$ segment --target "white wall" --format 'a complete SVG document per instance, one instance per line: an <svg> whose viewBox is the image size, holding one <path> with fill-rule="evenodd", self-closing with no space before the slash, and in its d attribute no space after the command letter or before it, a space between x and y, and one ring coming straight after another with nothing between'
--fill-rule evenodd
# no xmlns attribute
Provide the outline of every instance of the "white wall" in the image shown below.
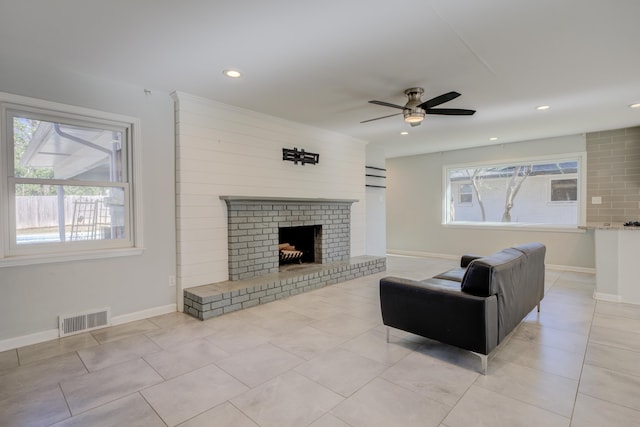
<svg viewBox="0 0 640 427"><path fill-rule="evenodd" d="M111 306L114 321L121 322L175 309L176 288L168 286L168 277L175 274L174 130L173 101L169 94L155 92L145 95L144 88L61 70L51 69L46 65L22 60L18 58L4 58L0 63L0 90L9 93L140 118L143 151L142 154L142 182L134 183L143 193L143 212L144 250L142 255L75 262L64 262L0 268L0 350L54 338L57 330L58 314Z"/></svg>
<svg viewBox="0 0 640 427"><path fill-rule="evenodd" d="M360 200L351 206L351 257L365 254L366 213L364 172L366 143L346 136L303 125L183 93L176 93L177 161L177 209L178 271L179 285L184 288L228 280L227 229L226 204L218 198L223 195L246 196L323 198ZM302 165L282 160L282 148L295 148L319 154L319 165Z"/></svg>
<svg viewBox="0 0 640 427"><path fill-rule="evenodd" d="M547 245L546 264L574 267L580 269L591 269L595 268L593 233L579 231L571 232L530 231L446 227L442 225L442 193L443 165L448 165L520 159L567 153L585 152L585 135L576 135L555 138L498 145L415 156L387 159L387 244L389 252L415 254L436 254L456 256L466 253L486 254L519 243L539 241Z"/></svg>

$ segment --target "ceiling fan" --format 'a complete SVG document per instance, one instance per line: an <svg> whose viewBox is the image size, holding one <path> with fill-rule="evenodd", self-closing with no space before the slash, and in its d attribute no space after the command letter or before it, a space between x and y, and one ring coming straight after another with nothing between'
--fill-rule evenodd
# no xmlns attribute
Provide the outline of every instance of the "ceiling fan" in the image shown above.
<svg viewBox="0 0 640 427"><path fill-rule="evenodd" d="M410 88L404 91L408 98L408 102L403 106L397 105L382 101L371 100L369 103L403 110L402 112L363 121L359 123L365 123L385 118L403 114L405 122L409 123L412 127L420 125L426 114L451 115L473 115L475 110L451 108L432 108L452 100L460 96L460 93L453 91L446 93L423 102L420 97L424 92L423 88L417 87L415 88Z"/></svg>

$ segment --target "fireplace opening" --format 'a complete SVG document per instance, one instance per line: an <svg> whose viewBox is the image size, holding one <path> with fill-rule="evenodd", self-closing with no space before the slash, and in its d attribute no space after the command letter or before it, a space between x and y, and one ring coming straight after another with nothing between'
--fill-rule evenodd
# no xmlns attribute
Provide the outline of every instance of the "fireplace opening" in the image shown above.
<svg viewBox="0 0 640 427"><path fill-rule="evenodd" d="M321 262L320 244L321 236L321 225L314 225L312 226L286 227L279 228L279 238L280 266L288 264L296 264L315 263L317 260Z"/></svg>

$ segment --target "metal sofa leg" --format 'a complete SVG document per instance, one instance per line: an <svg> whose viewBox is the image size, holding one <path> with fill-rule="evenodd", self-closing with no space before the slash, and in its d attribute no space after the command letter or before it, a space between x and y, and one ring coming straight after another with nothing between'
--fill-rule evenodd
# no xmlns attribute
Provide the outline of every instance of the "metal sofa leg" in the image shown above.
<svg viewBox="0 0 640 427"><path fill-rule="evenodd" d="M390 333L390 327L386 327L386 342L389 343Z"/></svg>
<svg viewBox="0 0 640 427"><path fill-rule="evenodd" d="M482 375L486 375L487 371L488 363L488 355L480 354L482 353L472 352L474 354L480 357L481 363L481 371Z"/></svg>
<svg viewBox="0 0 640 427"><path fill-rule="evenodd" d="M481 366L482 366L481 370L482 375L486 375L487 371L488 363L488 355L479 354L479 355L481 359Z"/></svg>
<svg viewBox="0 0 640 427"><path fill-rule="evenodd" d="M537 311L539 314L540 310L540 302L538 302L537 307Z"/></svg>

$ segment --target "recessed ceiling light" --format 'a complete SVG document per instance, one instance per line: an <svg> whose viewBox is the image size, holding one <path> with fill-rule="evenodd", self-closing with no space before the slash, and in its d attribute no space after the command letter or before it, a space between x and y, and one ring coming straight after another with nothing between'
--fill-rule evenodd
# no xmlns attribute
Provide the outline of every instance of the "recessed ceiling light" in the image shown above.
<svg viewBox="0 0 640 427"><path fill-rule="evenodd" d="M239 71L231 69L228 69L223 71L223 74L228 77L233 78L237 78L241 77L241 73Z"/></svg>
<svg viewBox="0 0 640 427"><path fill-rule="evenodd" d="M551 107L548 105L542 105L535 108L538 110L547 110Z"/></svg>
<svg viewBox="0 0 640 427"><path fill-rule="evenodd" d="M633 103L635 104L631 104L630 103L629 108L631 108L635 109L640 108L640 103Z"/></svg>
<svg viewBox="0 0 640 427"><path fill-rule="evenodd" d="M489 139L490 141L494 141L498 140L498 137L490 137Z"/></svg>
<svg viewBox="0 0 640 427"><path fill-rule="evenodd" d="M402 135L406 135L410 134L406 131L403 131L399 133Z"/></svg>

